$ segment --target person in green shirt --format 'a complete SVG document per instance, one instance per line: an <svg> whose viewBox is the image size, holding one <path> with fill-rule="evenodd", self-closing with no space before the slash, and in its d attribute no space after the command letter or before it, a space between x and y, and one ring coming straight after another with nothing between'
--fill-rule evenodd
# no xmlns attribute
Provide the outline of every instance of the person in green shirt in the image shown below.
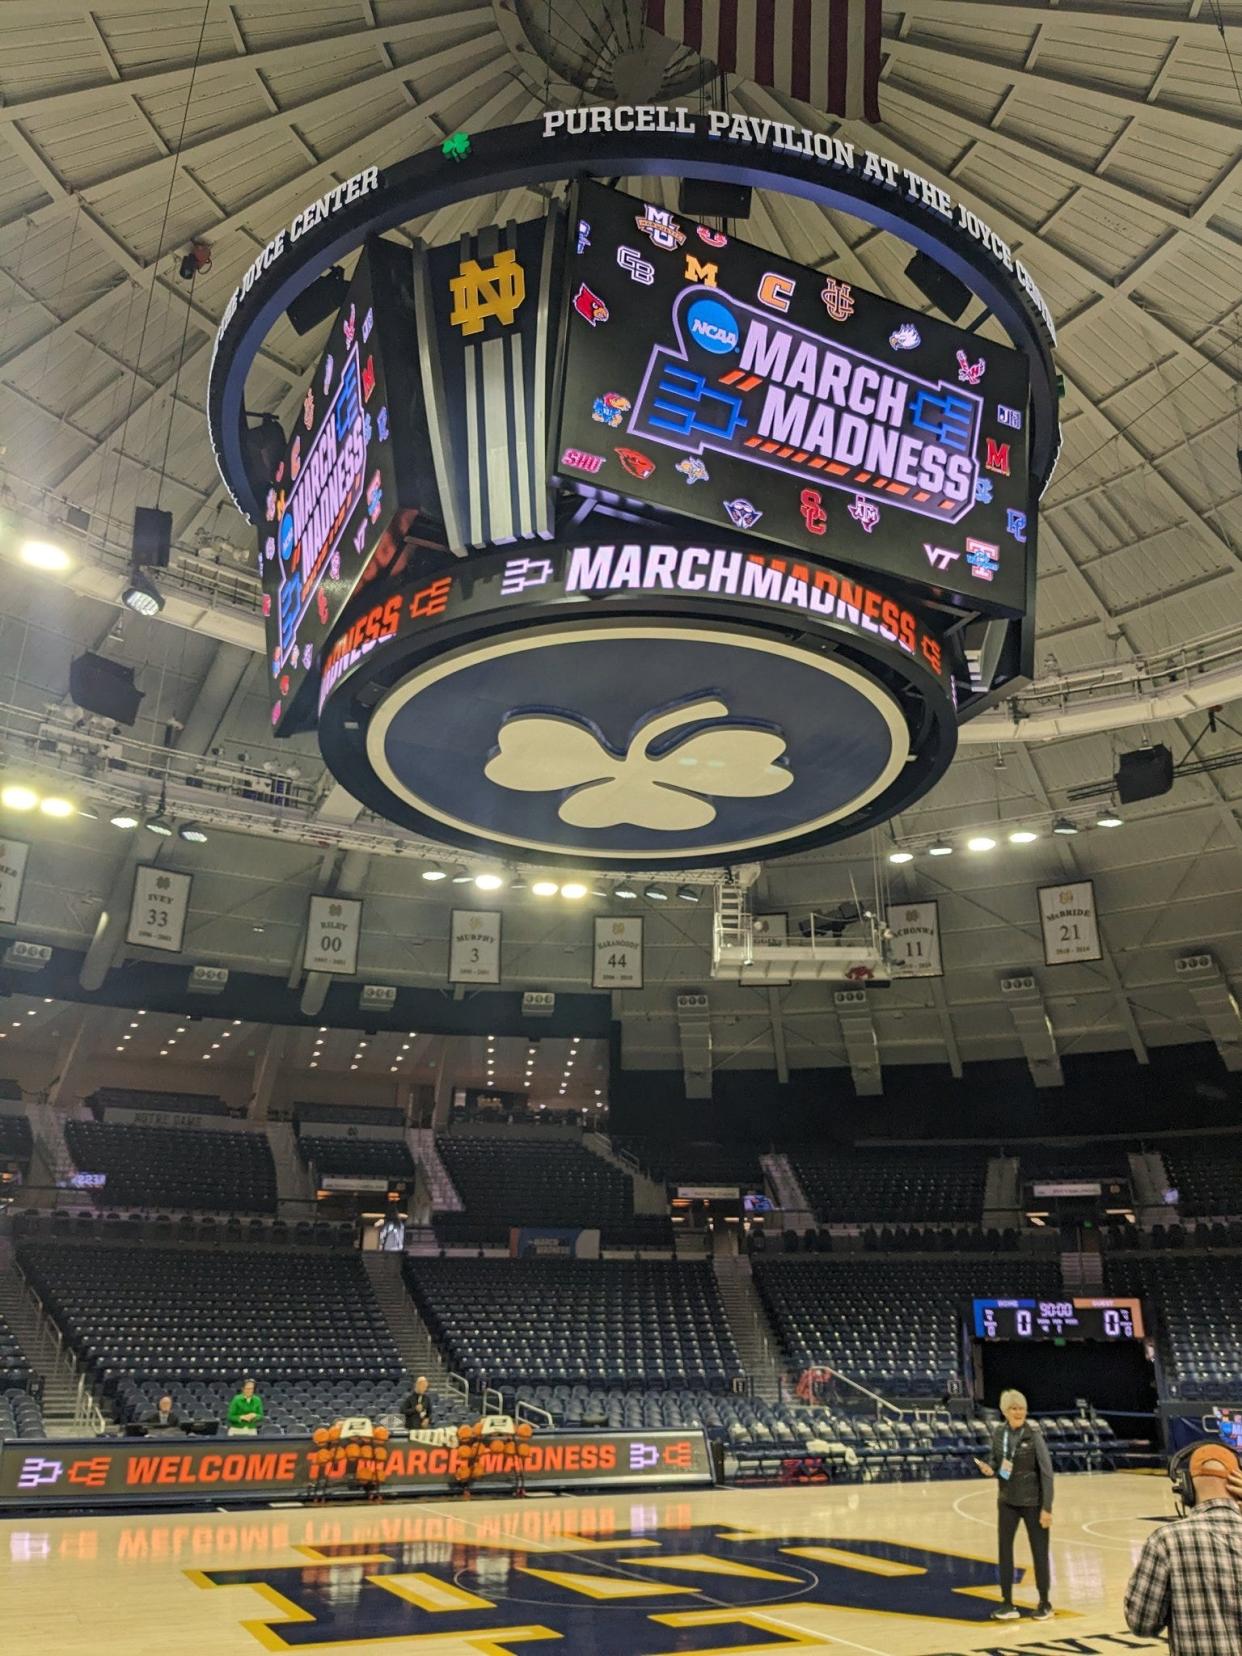
<svg viewBox="0 0 1242 1656"><path fill-rule="evenodd" d="M243 1382L240 1390L230 1402L227 1413L228 1435L254 1435L265 1416L262 1399L256 1394L256 1384L253 1378L247 1377Z"/></svg>

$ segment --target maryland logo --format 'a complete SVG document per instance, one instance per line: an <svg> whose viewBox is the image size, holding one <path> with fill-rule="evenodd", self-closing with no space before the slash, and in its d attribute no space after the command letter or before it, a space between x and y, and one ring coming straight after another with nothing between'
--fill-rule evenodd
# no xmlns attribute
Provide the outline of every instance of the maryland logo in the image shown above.
<svg viewBox="0 0 1242 1656"><path fill-rule="evenodd" d="M926 1547L868 1539L762 1535L704 1527L670 1531L566 1537L559 1542L501 1541L352 1543L298 1548L305 1560L294 1565L185 1572L200 1589L234 1589L244 1627L266 1650L329 1650L371 1641L411 1649L424 1643L447 1656L523 1656L532 1647L573 1656L584 1613L591 1613L593 1649L619 1656L664 1656L668 1652L767 1652L834 1647L820 1611L860 1611L954 1624L978 1654L977 1633L997 1599L995 1564ZM1093 1652L1116 1648L1103 1636L1060 1641L1053 1633L1038 1649ZM956 1644L952 1626L926 1629L936 1652L948 1653ZM1128 1648L1160 1648L1127 1639Z"/></svg>

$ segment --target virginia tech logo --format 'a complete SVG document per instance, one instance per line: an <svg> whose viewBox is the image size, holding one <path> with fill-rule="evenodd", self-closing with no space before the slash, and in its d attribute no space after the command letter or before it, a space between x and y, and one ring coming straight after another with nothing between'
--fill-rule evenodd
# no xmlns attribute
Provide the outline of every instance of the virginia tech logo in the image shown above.
<svg viewBox="0 0 1242 1656"><path fill-rule="evenodd" d="M524 268L518 263L514 249L499 250L492 264L485 269L476 259L463 260L459 268L459 274L449 280L454 302L450 323L460 328L464 337L481 333L487 318L494 317L504 327L512 324L526 294Z"/></svg>

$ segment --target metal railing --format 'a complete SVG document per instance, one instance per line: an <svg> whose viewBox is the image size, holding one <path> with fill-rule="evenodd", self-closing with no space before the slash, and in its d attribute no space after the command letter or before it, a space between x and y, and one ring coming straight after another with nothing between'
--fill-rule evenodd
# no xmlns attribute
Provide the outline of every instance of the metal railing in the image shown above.
<svg viewBox="0 0 1242 1656"><path fill-rule="evenodd" d="M554 1428L556 1423L552 1414L547 1410L524 1399L518 1399L515 1405L514 1418L519 1421L525 1420L535 1424L542 1424L549 1428Z"/></svg>
<svg viewBox="0 0 1242 1656"><path fill-rule="evenodd" d="M874 1407L877 1419L886 1412L898 1419L903 1419L908 1412L857 1380L828 1365L824 1365L825 1370L829 1373L832 1383L843 1385L865 1398ZM798 1404L805 1401L797 1395L796 1382L791 1385L789 1373L780 1376L780 1401Z"/></svg>

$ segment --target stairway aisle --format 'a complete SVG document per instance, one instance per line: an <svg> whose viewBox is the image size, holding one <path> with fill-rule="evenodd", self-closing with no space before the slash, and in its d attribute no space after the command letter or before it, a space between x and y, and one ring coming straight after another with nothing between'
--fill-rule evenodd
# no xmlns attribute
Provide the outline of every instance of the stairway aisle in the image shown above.
<svg viewBox="0 0 1242 1656"><path fill-rule="evenodd" d="M756 1398L771 1402L779 1401L782 1364L777 1340L755 1286L749 1257L745 1255L715 1253L712 1263L723 1305L745 1371L752 1381Z"/></svg>
<svg viewBox="0 0 1242 1656"><path fill-rule="evenodd" d="M93 1435L103 1414L86 1413L99 1408L89 1389L84 1395L89 1411L79 1412L79 1377L66 1350L56 1344L50 1332L50 1324L42 1320L36 1303L23 1277L13 1263L0 1269L0 1313L17 1339L32 1369L42 1380L43 1393L40 1405L48 1435L68 1437Z"/></svg>
<svg viewBox="0 0 1242 1656"><path fill-rule="evenodd" d="M402 1256L396 1253L366 1252L361 1255L379 1305L395 1341L402 1364L412 1379L425 1374L434 1393L447 1390L447 1367L405 1286L401 1270Z"/></svg>

